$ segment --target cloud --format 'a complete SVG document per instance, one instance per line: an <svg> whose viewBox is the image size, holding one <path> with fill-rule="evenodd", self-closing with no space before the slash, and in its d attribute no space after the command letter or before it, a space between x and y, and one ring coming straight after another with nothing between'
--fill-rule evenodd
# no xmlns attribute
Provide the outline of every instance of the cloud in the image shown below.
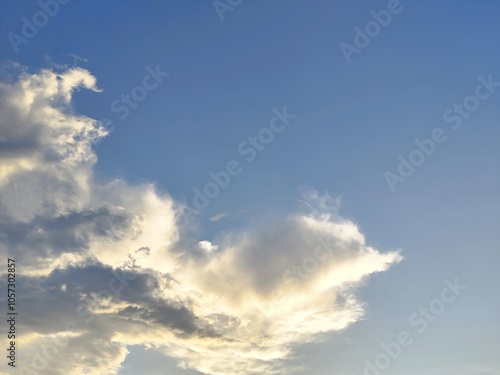
<svg viewBox="0 0 500 375"><path fill-rule="evenodd" d="M198 243L199 248L209 253L218 249L218 246L214 246L210 241L203 240Z"/></svg>
<svg viewBox="0 0 500 375"><path fill-rule="evenodd" d="M213 216L209 218L209 221L216 222L228 216L229 214L228 212L224 212Z"/></svg>
<svg viewBox="0 0 500 375"><path fill-rule="evenodd" d="M358 226L338 214L338 200L313 191L304 193L307 212L286 214L277 219L258 218L242 230L219 233L213 241L185 238L187 231L181 216L185 207L152 184L131 185L124 180L112 179L104 183L96 181L92 172L97 159L92 145L107 134L102 123L74 112L71 101L72 92L79 89L99 90L91 73L79 67L63 71L43 70L35 75L21 69L15 78L0 85L0 250L4 258L13 257L18 263L18 302L24 318L17 340L23 343L19 366L26 374L117 374L131 345L141 345L177 359L180 367L193 369L206 374L272 374L292 371L287 362L298 345L319 340L326 334L344 329L361 318L365 308L354 293L372 273L384 271L402 259L397 251L383 253L367 245ZM0 288L6 287L3 276Z"/></svg>

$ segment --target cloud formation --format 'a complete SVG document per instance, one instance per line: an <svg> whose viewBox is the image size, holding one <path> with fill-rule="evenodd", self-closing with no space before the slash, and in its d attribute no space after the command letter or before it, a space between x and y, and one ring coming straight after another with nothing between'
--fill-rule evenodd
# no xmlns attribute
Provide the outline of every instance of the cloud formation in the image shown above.
<svg viewBox="0 0 500 375"><path fill-rule="evenodd" d="M19 358L22 374L116 374L132 345L143 345L177 359L180 367L194 369L206 374L270 374L282 372L297 345L318 340L325 334L344 329L364 316L364 305L355 297L355 291L372 273L384 271L402 259L398 252L381 252L367 245L362 234L354 223L339 216L337 201L314 192L303 198L308 202L309 212L294 213L237 231L221 232L215 240L183 238L186 232L182 217L184 206L151 184L131 185L122 180L97 181L92 172L97 159L92 145L107 134L102 123L73 111L71 99L74 91L80 89L98 90L95 79L86 69L74 68L58 72L46 69L34 75L20 68L16 76L0 86L0 250L3 257L12 256L18 263L18 302L24 317L21 336L23 354Z"/></svg>

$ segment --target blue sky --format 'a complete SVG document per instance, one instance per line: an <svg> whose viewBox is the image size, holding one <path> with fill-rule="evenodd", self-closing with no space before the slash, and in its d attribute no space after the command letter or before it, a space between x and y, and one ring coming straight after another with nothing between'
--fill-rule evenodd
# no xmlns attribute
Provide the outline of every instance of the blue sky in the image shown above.
<svg viewBox="0 0 500 375"><path fill-rule="evenodd" d="M36 1L3 1L0 6L0 54L2 63L1 156L2 231L21 234L2 239L2 252L17 257L26 270L18 288L26 306L45 306L28 292L35 284L53 297L63 320L75 314L66 306L79 301L83 294L51 294L49 286L57 282L69 289L72 272L81 271L73 288L93 295L86 282L96 271L104 280L141 245L149 249L131 270L145 286L171 277L186 284L172 295L153 293L145 300L135 289L101 302L90 325L81 324L68 344L56 354L64 357L65 350L81 351L81 359L59 371L122 374L225 374L280 373L356 375L366 373L366 361L383 363L381 343L393 342L405 330L413 340L380 374L500 375L498 313L499 214L500 111L500 49L499 3L494 1L244 1L220 2L233 9L219 16L212 1L69 1L58 8L26 43L12 43L12 32L23 38L23 16L30 21L42 8ZM242 339L232 358L225 346L216 357L216 344L202 335L195 340L166 333L150 339L134 329L129 309L145 307L162 329L173 330L177 320L162 327L162 319L170 322L168 314L185 313L224 338L234 329L213 318L216 298L226 298L228 314L240 323L253 315L226 285L238 285L242 296L260 302L268 300L271 289L287 292L291 300L266 317L267 335L276 341ZM314 238L330 235L344 242L344 224L351 228L345 252L330 259L294 291L271 280L285 269L301 263L314 252ZM421 333L409 321L411 315L440 298L443 289L455 279L468 287ZM186 221L185 210L193 207L194 189L203 191L212 180L210 173L225 170L231 160L241 168L198 214ZM27 319L27 329L41 335L39 339L21 336L17 355L22 366L28 366L44 335L58 334L50 324ZM93 362L86 351L101 323L118 327L103 339L119 341L121 350L106 347L101 358L115 367ZM365 48L355 45L355 26L365 31L375 12L386 14L391 6L397 9ZM263 133L274 135L251 162L238 150L243 141ZM122 120L115 104L134 92L147 94ZM82 235L69 215L84 215L93 227L106 226L106 233ZM39 228L54 233L46 245L22 242ZM291 115L281 132L267 131L274 116L285 111ZM409 163L411 153L419 162L407 176L399 175L400 156ZM441 128L441 137L425 155L414 142L432 138ZM148 306L160 294L165 301L176 300L183 308ZM84 137L55 125L62 117L72 130L85 123ZM289 324L283 323L292 311L310 316ZM92 126L105 132L102 119L111 119L107 135L90 133ZM346 42L358 51L347 58L339 45ZM235 361L251 348L259 354L245 362ZM442 117L447 112L461 118L459 128ZM309 293L311 311L296 302ZM27 103L37 87L46 87L33 103ZM338 328L332 321L347 316L350 323ZM354 297L358 307L335 302ZM30 186L25 190L12 197L13 186ZM143 79L154 70L166 73L156 78ZM139 243L128 234L140 226ZM65 146L64 134L73 134L71 146ZM37 373L53 374L55 363ZM34 254L50 263L36 265ZM388 184L388 171L400 181ZM89 242L68 250L83 237ZM16 373L3 362L0 371ZM345 258L358 266L347 270ZM59 225L68 225L68 232L60 233ZM73 242L54 240L69 235ZM57 109L57 117L43 108ZM57 79L72 87L57 86ZM198 292L215 300L205 301ZM234 369L222 363L234 361Z"/></svg>

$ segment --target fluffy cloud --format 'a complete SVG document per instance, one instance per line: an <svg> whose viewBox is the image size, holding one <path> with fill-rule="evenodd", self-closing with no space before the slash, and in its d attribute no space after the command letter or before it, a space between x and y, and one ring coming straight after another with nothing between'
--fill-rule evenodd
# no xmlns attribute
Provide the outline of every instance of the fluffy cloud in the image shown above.
<svg viewBox="0 0 500 375"><path fill-rule="evenodd" d="M74 113L71 103L72 92L82 88L98 91L95 78L85 69L75 68L60 72L43 70L36 75L20 70L15 80L0 85L0 250L3 257L12 256L23 266L18 269L19 306L23 309L22 329L18 341L22 342L23 355L18 357L23 374L116 374L131 345L143 345L177 359L180 367L195 369L206 374L269 374L282 372L297 345L318 340L323 334L341 330L363 317L364 306L355 296L355 291L372 273L384 271L401 259L398 252L382 253L368 245L356 224L337 215L338 202L313 192L306 196L309 212L294 213L237 231L220 233L214 241L184 237L183 205L157 190L153 184L131 185L120 179L98 184L93 175L93 166L97 160L92 145L107 134L101 123L88 117Z"/></svg>

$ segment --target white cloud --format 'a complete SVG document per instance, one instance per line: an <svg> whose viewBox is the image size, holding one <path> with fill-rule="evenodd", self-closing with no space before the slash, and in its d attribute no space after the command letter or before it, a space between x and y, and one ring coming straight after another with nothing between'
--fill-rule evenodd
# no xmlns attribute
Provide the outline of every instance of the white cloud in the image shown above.
<svg viewBox="0 0 500 375"><path fill-rule="evenodd" d="M209 221L216 222L220 220L229 215L229 213L225 212L218 214L213 216L209 218Z"/></svg>
<svg viewBox="0 0 500 375"><path fill-rule="evenodd" d="M402 258L397 252L382 253L368 245L356 224L337 215L338 202L315 192L305 194L309 213L291 214L260 227L250 226L245 230L220 234L216 241L180 241L183 225L180 216L183 206L157 190L153 184L133 185L115 179L103 184L95 181L92 170L97 158L91 144L107 134L101 124L93 119L74 113L71 103L71 93L80 87L97 91L95 78L85 69L75 68L60 73L44 70L37 74L21 73L18 80L0 85L0 222L2 226L0 249L4 256L8 254L22 264L19 295L26 326L18 339L23 342L23 366L42 374L115 374L126 356L128 345L145 345L179 360L179 366L194 369L207 374L269 374L282 372L296 345L317 340L322 334L342 330L362 317L364 309L354 292L371 273L384 271ZM50 356L37 357L43 350L43 344L60 337L65 339ZM191 248L183 243L199 243Z"/></svg>
<svg viewBox="0 0 500 375"><path fill-rule="evenodd" d="M198 243L199 248L209 253L214 251L218 249L218 246L214 246L210 241L203 240Z"/></svg>

